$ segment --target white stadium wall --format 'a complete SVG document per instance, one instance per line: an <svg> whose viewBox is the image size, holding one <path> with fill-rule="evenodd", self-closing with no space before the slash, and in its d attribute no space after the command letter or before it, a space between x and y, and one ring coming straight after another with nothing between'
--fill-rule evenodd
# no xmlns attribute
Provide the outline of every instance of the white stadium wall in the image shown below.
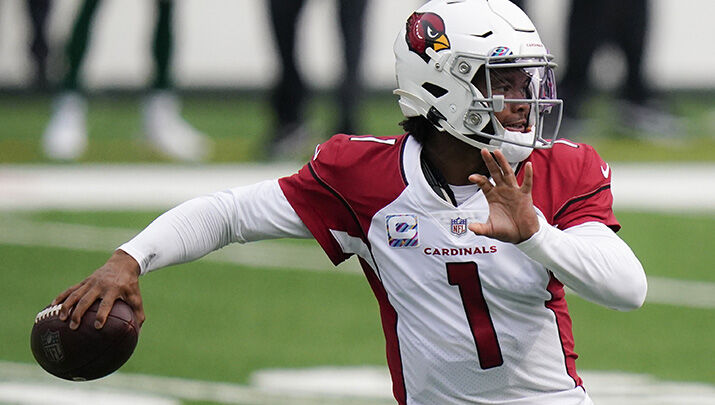
<svg viewBox="0 0 715 405"><path fill-rule="evenodd" d="M231 87L264 88L272 83L279 68L268 20L266 0L176 0L175 55L173 69L179 87ZM652 18L645 64L647 77L656 89L715 89L715 29L710 20L715 13L715 0L652 0ZM150 49L154 11L154 0L105 0L96 17L93 40L88 51L84 69L84 82L91 88L144 86L151 73ZM317 87L327 87L335 84L340 75L342 62L335 0L309 0L302 16L298 48L301 67L310 83ZM391 89L394 83L392 45L397 32L411 10L422 2L417 0L371 0L365 21L366 38L362 71L370 88ZM28 54L29 26L24 0L0 0L0 86L21 86L30 80L32 68ZM545 41L559 59L564 46L565 22L570 0L529 0L526 5ZM54 0L49 30L55 57L60 52L67 37L80 0ZM610 64L607 69L593 69L594 76L602 87L614 86L622 75L623 65L617 53L606 50L599 56Z"/></svg>

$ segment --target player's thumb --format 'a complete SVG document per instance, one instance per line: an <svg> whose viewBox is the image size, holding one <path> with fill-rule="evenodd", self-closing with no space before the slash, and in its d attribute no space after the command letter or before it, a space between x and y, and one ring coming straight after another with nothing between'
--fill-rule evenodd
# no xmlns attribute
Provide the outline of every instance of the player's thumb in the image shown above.
<svg viewBox="0 0 715 405"><path fill-rule="evenodd" d="M487 224L474 222L469 224L468 227L469 230L478 235L486 235L489 231L489 227Z"/></svg>

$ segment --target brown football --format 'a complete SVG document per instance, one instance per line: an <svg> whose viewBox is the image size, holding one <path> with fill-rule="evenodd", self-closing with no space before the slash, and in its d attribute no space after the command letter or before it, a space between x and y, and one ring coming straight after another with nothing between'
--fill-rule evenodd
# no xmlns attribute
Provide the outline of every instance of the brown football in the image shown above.
<svg viewBox="0 0 715 405"><path fill-rule="evenodd" d="M37 314L31 333L31 350L37 362L49 373L63 379L74 381L92 380L103 377L117 370L129 359L137 344L139 331L137 321L130 306L123 301L116 300L103 328L98 330L94 326L97 311L100 301L98 300L87 310L77 330L70 330L68 321L60 321L59 316L61 305L49 306Z"/></svg>

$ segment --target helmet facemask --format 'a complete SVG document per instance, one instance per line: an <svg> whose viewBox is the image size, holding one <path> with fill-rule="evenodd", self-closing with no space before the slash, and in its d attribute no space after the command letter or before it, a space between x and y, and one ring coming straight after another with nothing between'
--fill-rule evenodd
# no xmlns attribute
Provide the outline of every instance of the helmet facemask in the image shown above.
<svg viewBox="0 0 715 405"><path fill-rule="evenodd" d="M501 149L513 163L526 158L533 148L550 148L556 138L562 116L562 100L557 99L555 81L553 70L555 66L550 55L526 56L501 56L485 57L463 54L455 56L451 71L452 75L469 87L472 93L472 101L463 118L463 126L467 131L457 137L455 126L443 125L444 130L473 146L490 150ZM513 108L514 103L527 110L525 120L514 127L515 123L501 123L497 115L506 109ZM479 66L475 73L472 66Z"/></svg>

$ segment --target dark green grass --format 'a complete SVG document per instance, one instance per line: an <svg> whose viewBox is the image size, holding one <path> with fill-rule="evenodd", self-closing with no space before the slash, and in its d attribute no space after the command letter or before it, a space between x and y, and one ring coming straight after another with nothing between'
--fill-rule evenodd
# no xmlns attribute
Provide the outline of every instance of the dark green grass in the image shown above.
<svg viewBox="0 0 715 405"><path fill-rule="evenodd" d="M713 236L715 232L715 215L694 215L658 214L630 212L616 212L617 218L623 227L619 232L619 236L628 242L631 247L643 264L648 275L690 280L698 280L715 282L715 275L712 270L715 262L715 251L713 247Z"/></svg>
<svg viewBox="0 0 715 405"><path fill-rule="evenodd" d="M593 120L576 136L577 140L593 144L604 158L610 161L715 161L715 95L699 95L677 94L669 98L675 112L684 119L685 131L662 140L650 135L626 130L616 119L617 114L609 99L603 96L595 98L588 106ZM232 96L218 95L197 95L184 97L184 117L198 129L209 135L217 143L212 162L235 162L263 160L272 127L273 117L265 96L260 93L240 93ZM140 98L129 95L97 95L89 98L88 128L90 135L89 149L80 161L91 162L148 162L165 161L150 146L142 136ZM0 96L0 163L46 162L40 149L40 139L51 112L51 98L47 96L5 96ZM361 108L359 133L378 135L394 135L402 132L397 123L403 119L393 95L379 93L367 97ZM308 106L308 126L312 134L311 144L319 143L334 133L336 112L335 103L328 96L318 96ZM306 158L313 146L307 145Z"/></svg>
<svg viewBox="0 0 715 405"><path fill-rule="evenodd" d="M121 371L219 381L245 382L252 371L273 367L294 368L327 365L384 365L384 342L379 322L376 302L363 276L339 272L320 273L244 267L200 261L157 271L142 278L142 290L148 317L136 353ZM613 370L646 373L669 379L715 383L711 362L714 353L710 337L715 327L714 311L648 303L642 309L628 313L613 312L570 295L569 302L574 323L579 369ZM33 362L28 345L33 316L64 288L79 281L104 262L108 253L91 253L52 248L0 245L0 267L3 310L0 314L0 360ZM711 265L715 260L714 253L697 241L707 241L715 229L711 216L686 216L622 212L617 214L624 227L622 234L642 259L650 275L712 282ZM141 227L155 216L156 212L80 213L49 212L28 215L31 219L106 226Z"/></svg>
<svg viewBox="0 0 715 405"><path fill-rule="evenodd" d="M39 212L21 213L22 216L34 221L43 222L58 222L72 224L89 225L103 227L110 227L127 228L139 230L145 227L158 216L163 212L159 211L99 211L77 212L55 211L41 211Z"/></svg>
<svg viewBox="0 0 715 405"><path fill-rule="evenodd" d="M581 370L600 370L621 371L650 374L668 380L715 382L712 363L715 353L711 337L715 327L715 319L712 309L696 309L646 303L642 308L636 311L624 313L611 310L592 304L572 295L568 297L570 312L574 322L574 336L576 343L576 352L581 354L576 366Z"/></svg>

